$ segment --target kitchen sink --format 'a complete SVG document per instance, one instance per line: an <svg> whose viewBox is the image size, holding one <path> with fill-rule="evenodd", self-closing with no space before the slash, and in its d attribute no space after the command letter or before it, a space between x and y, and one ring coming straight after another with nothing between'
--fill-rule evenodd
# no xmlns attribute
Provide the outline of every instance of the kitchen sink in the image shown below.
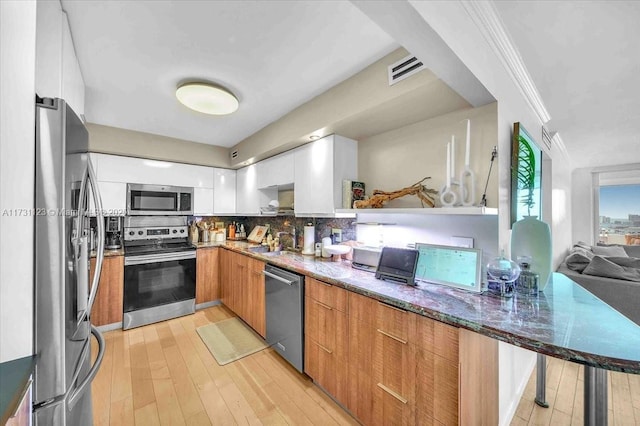
<svg viewBox="0 0 640 426"><path fill-rule="evenodd" d="M253 246L247 248L247 251L254 253L258 253L266 256L270 256L293 255L300 254L300 250L290 249L288 248L283 250L270 252L268 249L268 246Z"/></svg>
<svg viewBox="0 0 640 426"><path fill-rule="evenodd" d="M249 247L246 249L250 252L255 253L268 253L269 251L269 247L260 245L261 246L255 246Z"/></svg>

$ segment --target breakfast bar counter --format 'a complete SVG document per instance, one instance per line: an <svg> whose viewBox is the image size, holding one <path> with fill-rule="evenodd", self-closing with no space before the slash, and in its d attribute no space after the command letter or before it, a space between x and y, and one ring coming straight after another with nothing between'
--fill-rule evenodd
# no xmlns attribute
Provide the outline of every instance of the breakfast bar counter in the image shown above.
<svg viewBox="0 0 640 426"><path fill-rule="evenodd" d="M483 293L479 294L439 285L420 282L412 286L376 279L373 273L352 268L349 261L334 262L329 259L311 257L288 251L260 253L248 244L241 242L227 242L220 247L250 256L270 264L290 270L371 298L398 308L536 352L540 364L544 354L584 365L584 417L585 425L607 425L607 369L640 375L640 326L626 317L563 274L553 272L551 281L543 291L534 296L515 295L511 298L503 298ZM544 369L540 369L539 380L544 390Z"/></svg>
<svg viewBox="0 0 640 426"><path fill-rule="evenodd" d="M376 279L373 273L352 268L349 261L333 262L329 259L316 258L291 252L254 253L249 251L247 243L227 242L223 247L257 258L271 264L288 269L372 298L397 307L455 326L463 328L536 352L594 367L630 373L640 374L640 327L614 309L562 274L553 273L552 282L537 296L521 296L516 294L513 298L501 298L486 294L478 294L434 284L422 283L411 286Z"/></svg>

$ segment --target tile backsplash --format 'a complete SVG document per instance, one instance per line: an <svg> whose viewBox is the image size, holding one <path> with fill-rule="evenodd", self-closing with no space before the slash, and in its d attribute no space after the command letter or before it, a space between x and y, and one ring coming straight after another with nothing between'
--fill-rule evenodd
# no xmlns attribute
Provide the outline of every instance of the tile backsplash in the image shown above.
<svg viewBox="0 0 640 426"><path fill-rule="evenodd" d="M258 217L236 216L228 216L220 217L212 216L210 217L189 217L189 223L195 220L200 221L205 221L213 226L215 222L223 222L227 230L230 223L235 222L243 224L248 235L255 226L262 225L269 225L273 233L290 231L291 226L295 226L297 242L296 247L302 247L303 241L304 226L311 222L315 227L315 241L320 242L322 238L330 236L333 228L338 228L342 230L342 241L356 240L356 230L353 217L349 219L339 218L310 218L287 216L262 216ZM285 247L291 247L291 240L285 236L282 243Z"/></svg>

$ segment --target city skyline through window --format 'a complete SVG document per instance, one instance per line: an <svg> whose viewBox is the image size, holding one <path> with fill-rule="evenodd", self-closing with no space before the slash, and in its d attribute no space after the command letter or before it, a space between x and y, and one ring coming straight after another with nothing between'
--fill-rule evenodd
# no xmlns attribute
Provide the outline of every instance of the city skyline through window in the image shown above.
<svg viewBox="0 0 640 426"><path fill-rule="evenodd" d="M629 244L636 241L640 236L640 183L638 184L612 185L600 186L599 191L599 220L600 230L599 241L604 243L615 244Z"/></svg>

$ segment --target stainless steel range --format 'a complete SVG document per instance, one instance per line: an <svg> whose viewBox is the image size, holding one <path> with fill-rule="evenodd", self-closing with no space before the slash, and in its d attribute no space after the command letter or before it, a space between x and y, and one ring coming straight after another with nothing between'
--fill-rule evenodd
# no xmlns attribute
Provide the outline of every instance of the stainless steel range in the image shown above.
<svg viewBox="0 0 640 426"><path fill-rule="evenodd" d="M196 253L195 247L188 242L187 216L136 216L125 218L124 235L125 266L124 287L124 307L123 330L189 314L195 312Z"/></svg>

